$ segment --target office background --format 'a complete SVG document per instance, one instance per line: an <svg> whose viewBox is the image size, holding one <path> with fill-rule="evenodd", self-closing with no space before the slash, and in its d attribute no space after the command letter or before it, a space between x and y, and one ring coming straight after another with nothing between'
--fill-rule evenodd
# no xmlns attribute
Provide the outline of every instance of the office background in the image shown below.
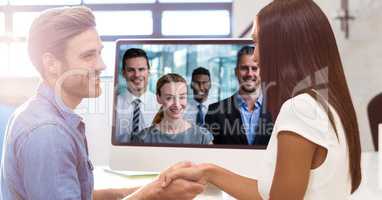
<svg viewBox="0 0 382 200"><path fill-rule="evenodd" d="M37 74L28 60L25 43L30 23L38 11L59 5L72 5L83 4L92 8L95 12L98 28L105 45L103 56L108 68L103 74L102 85L104 92L101 97L84 101L80 106L77 111L83 115L87 124L90 152L95 164L108 164L108 147L110 143L111 106L113 89L112 74L114 66L115 51L113 41L118 38L170 38L195 37L202 38L250 37L247 31L256 13L271 0L130 0L4 0L0 0L0 133L3 134L6 121L13 109L19 105L34 93L38 83ZM349 21L349 35L346 39L346 33L341 27L341 21L337 18L346 14L341 8L342 0L316 0L331 21L336 37L357 115L361 134L361 143L364 151L373 150L371 135L367 114L367 105L372 98L382 92L382 57L380 53L382 28L382 2L378 0L348 0L350 13L355 19Z"/></svg>

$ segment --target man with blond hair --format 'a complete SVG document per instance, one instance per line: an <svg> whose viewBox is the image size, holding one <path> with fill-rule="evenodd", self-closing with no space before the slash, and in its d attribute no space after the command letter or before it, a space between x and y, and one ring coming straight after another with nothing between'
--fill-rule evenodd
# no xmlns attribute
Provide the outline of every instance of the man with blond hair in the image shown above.
<svg viewBox="0 0 382 200"><path fill-rule="evenodd" d="M95 20L91 10L85 7L67 7L47 10L34 20L29 33L28 48L30 59L41 75L42 81L35 96L30 99L15 111L10 120L6 132L1 167L1 197L5 200L11 199L56 200L63 199L67 200L78 199L84 200L97 199L120 199L126 197L126 199L191 199L203 190L203 184L182 180L175 182L169 189L162 189L161 183L157 180L141 188L109 189L93 191L93 166L89 158L85 132L85 125L80 116L73 111L84 98L97 97L101 94L100 81L100 72L106 68L100 55L103 47L99 36L95 28Z"/></svg>

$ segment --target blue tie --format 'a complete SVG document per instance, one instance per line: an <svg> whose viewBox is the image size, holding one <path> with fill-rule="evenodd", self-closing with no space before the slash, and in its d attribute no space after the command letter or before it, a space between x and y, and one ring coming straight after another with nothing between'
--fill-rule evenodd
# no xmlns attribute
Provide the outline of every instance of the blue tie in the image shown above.
<svg viewBox="0 0 382 200"><path fill-rule="evenodd" d="M197 109L198 107L198 110L196 118L196 124L200 126L204 125L203 113L202 108L203 105L202 104L198 104Z"/></svg>

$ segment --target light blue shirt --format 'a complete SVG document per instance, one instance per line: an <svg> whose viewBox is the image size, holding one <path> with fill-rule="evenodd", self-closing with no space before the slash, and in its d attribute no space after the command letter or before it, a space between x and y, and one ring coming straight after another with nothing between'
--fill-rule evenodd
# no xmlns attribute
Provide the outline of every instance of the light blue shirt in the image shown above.
<svg viewBox="0 0 382 200"><path fill-rule="evenodd" d="M248 109L248 105L247 104L242 97L238 94L236 94L236 98L239 109L240 107L240 112L244 128L246 133L247 139L249 144L254 144L255 139L256 129L257 129L260 116L262 103L263 99L263 96L261 95L257 98L254 109L251 113Z"/></svg>
<svg viewBox="0 0 382 200"><path fill-rule="evenodd" d="M3 152L1 163L1 195L3 200L13 199L50 200L91 200L93 189L93 167L89 159L85 134L85 126L81 118L70 109L64 105L61 99L57 97L52 89L46 85L43 84L39 87L37 95L29 100L15 111L8 124L4 139Z"/></svg>

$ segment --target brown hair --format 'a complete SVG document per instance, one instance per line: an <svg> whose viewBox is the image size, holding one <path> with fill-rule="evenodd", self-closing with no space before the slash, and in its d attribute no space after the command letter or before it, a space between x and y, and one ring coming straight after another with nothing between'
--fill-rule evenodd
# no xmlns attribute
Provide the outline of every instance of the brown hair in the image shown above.
<svg viewBox="0 0 382 200"><path fill-rule="evenodd" d="M157 81L156 88L156 93L159 97L161 95L161 91L160 91L163 86L168 83L185 83L187 86L187 83L185 79L180 75L175 73L170 73L165 75L164 75ZM159 124L163 118L163 111L161 107L159 111L157 114L156 114L153 120L153 124Z"/></svg>
<svg viewBox="0 0 382 200"><path fill-rule="evenodd" d="M328 20L320 8L311 0L275 0L260 11L257 17L258 35L259 64L261 68L260 74L264 82L269 85L276 82L276 85L265 89L268 108L273 116L277 116L283 103L288 99L294 96L308 91L312 89L321 93L320 90L325 90L326 94L320 96L325 96L337 112L345 129L346 138L349 149L349 165L353 192L357 189L361 181L360 159L361 155L359 132L356 115L346 81L338 49L334 35ZM331 114L327 108L329 119ZM323 101L318 101L321 105Z"/></svg>
<svg viewBox="0 0 382 200"><path fill-rule="evenodd" d="M43 77L44 72L42 70L42 55L47 52L51 53L59 59L64 60L65 48L68 40L77 35L87 30L96 26L95 20L94 16L89 8L82 6L77 6L73 7L64 7L49 9L41 13L33 22L29 30L28 47L28 52L31 61Z"/></svg>

